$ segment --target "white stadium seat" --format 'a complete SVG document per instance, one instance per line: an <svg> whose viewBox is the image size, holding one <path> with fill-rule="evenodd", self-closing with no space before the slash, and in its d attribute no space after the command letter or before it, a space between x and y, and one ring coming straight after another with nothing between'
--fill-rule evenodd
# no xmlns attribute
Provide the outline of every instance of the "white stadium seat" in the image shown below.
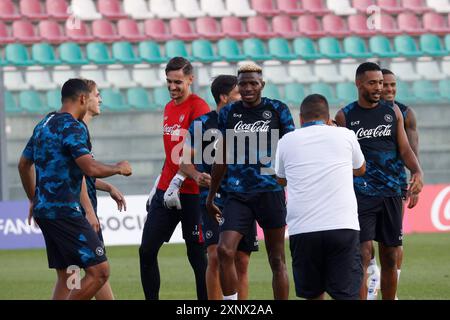
<svg viewBox="0 0 450 320"><path fill-rule="evenodd" d="M22 72L14 67L7 67L5 68L4 69L4 84L6 89L10 91L15 91L26 90L30 88L29 84L25 82L23 77Z"/></svg>
<svg viewBox="0 0 450 320"><path fill-rule="evenodd" d="M319 78L314 74L310 64L306 63L305 61L299 60L294 60L289 63L288 72L289 76L293 78L299 83L309 83L318 82Z"/></svg>
<svg viewBox="0 0 450 320"><path fill-rule="evenodd" d="M336 64L332 63L316 63L314 66L314 71L315 75L319 77L319 79L325 82L330 83L334 83L343 82L347 79L341 75L340 75Z"/></svg>
<svg viewBox="0 0 450 320"><path fill-rule="evenodd" d="M204 17L205 13L201 10L198 4L197 0L175 0L175 7L178 12L183 16L187 18L193 18Z"/></svg>
<svg viewBox="0 0 450 320"><path fill-rule="evenodd" d="M256 11L250 8L250 6L248 0L226 0L226 6L229 12L238 17L245 17L256 16Z"/></svg>
<svg viewBox="0 0 450 320"><path fill-rule="evenodd" d="M169 19L173 18L180 17L180 13L176 11L171 0L149 0L149 5L150 11L158 17L164 19Z"/></svg>
<svg viewBox="0 0 450 320"><path fill-rule="evenodd" d="M291 83L295 80L288 75L287 66L279 61L271 60L264 62L264 78L269 82L275 84L286 84Z"/></svg>
<svg viewBox="0 0 450 320"><path fill-rule="evenodd" d="M152 88L161 87L165 85L165 75L162 69L157 66L153 66L146 64L140 64L142 65L137 65L133 68L132 73L132 78L137 84L142 86L146 88Z"/></svg>
<svg viewBox="0 0 450 320"><path fill-rule="evenodd" d="M44 91L55 89L58 86L50 79L50 73L43 67L38 66L34 66L27 69L25 75L27 84L28 84L33 88L37 90Z"/></svg>
<svg viewBox="0 0 450 320"><path fill-rule="evenodd" d="M421 78L414 69L413 63L410 61L404 60L400 60L402 61L392 61L390 66L390 70L394 73L399 80L406 81L413 81L420 80Z"/></svg>
<svg viewBox="0 0 450 320"><path fill-rule="evenodd" d="M431 58L420 58L416 63L417 73L427 80L433 81L437 81L442 80L446 78L445 74L441 71L438 62Z"/></svg>
<svg viewBox="0 0 450 320"><path fill-rule="evenodd" d="M154 16L148 9L147 2L144 0L124 0L124 12L129 15L134 19L138 20L142 20L150 18L153 18Z"/></svg>
<svg viewBox="0 0 450 320"><path fill-rule="evenodd" d="M207 15L213 17L224 17L229 16L232 14L225 8L224 1L225 0L201 0L201 8L203 12Z"/></svg>
<svg viewBox="0 0 450 320"><path fill-rule="evenodd" d="M448 0L427 0L427 6L430 7L437 12L442 13L450 13L450 1Z"/></svg>
<svg viewBox="0 0 450 320"><path fill-rule="evenodd" d="M327 5L328 9L332 10L337 15L353 15L357 13L357 10L351 5L350 0L327 0Z"/></svg>
<svg viewBox="0 0 450 320"><path fill-rule="evenodd" d="M111 83L112 86L120 89L136 87L136 84L131 77L129 70L120 65L114 65L109 67L106 71L106 80Z"/></svg>
<svg viewBox="0 0 450 320"><path fill-rule="evenodd" d="M94 20L101 19L102 15L98 12L97 11L95 4L92 0L72 0L71 8L74 15L82 20Z"/></svg>

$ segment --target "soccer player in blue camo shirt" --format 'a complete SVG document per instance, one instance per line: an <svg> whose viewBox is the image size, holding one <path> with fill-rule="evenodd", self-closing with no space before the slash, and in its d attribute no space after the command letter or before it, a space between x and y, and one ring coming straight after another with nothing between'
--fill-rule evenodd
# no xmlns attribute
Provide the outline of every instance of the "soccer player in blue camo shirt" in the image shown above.
<svg viewBox="0 0 450 320"><path fill-rule="evenodd" d="M54 294L53 299L91 299L109 278L109 265L99 238L82 213L80 199L81 186L84 175L95 177L106 177L118 174L126 176L131 175L131 166L125 161L112 165L107 165L94 160L87 146L87 131L80 121L86 113L89 88L82 79L69 79L61 89L62 107L60 111L48 114L35 128L20 159L18 168L23 187L30 202L29 224L33 218L42 231L46 244L49 267L56 270L58 279L54 293L63 292L66 287L71 292L62 298ZM85 277L79 281L59 281L68 279L66 275L68 267L85 269Z"/></svg>

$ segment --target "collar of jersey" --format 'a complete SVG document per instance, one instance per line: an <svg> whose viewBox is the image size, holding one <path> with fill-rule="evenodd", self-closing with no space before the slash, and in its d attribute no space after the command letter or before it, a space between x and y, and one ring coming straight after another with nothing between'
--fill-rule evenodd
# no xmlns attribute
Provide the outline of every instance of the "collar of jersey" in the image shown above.
<svg viewBox="0 0 450 320"><path fill-rule="evenodd" d="M304 128L316 125L325 125L325 122L323 121L313 121L305 123L300 127Z"/></svg>

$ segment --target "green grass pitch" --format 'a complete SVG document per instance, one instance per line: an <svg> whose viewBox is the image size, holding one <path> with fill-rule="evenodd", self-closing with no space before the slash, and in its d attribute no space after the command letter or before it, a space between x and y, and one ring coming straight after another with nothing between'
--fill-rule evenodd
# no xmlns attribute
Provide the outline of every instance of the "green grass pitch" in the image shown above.
<svg viewBox="0 0 450 320"><path fill-rule="evenodd" d="M450 233L444 234L423 234L407 235L404 242L405 254L398 294L400 299L450 299ZM55 277L55 271L47 269L47 262L45 250L16 250L12 251L0 251L0 299L50 299ZM161 284L160 299L195 299L195 292L193 275L187 260L184 244L170 245L165 244L162 249L159 256L159 264L161 272ZM128 247L107 247L107 253L111 266L111 275L110 280L117 299L144 299L140 283L138 249L137 245ZM271 280L271 275L264 246L262 243L259 252L252 255L249 272L250 282L249 295L251 299L272 299ZM286 245L288 269L290 281L290 299L296 299L292 277L290 251Z"/></svg>

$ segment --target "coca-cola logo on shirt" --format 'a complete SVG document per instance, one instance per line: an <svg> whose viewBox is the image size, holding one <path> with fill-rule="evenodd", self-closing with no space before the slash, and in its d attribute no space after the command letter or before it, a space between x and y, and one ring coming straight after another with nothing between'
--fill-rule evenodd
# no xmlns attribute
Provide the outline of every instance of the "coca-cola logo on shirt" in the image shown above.
<svg viewBox="0 0 450 320"><path fill-rule="evenodd" d="M235 133L247 133L251 132L252 133L265 132L269 132L270 128L270 120L265 121L261 120L253 123L249 123L249 124L242 122L244 121L240 121L235 125L234 129Z"/></svg>
<svg viewBox="0 0 450 320"><path fill-rule="evenodd" d="M172 126L168 126L166 123L163 128L163 131L164 135L179 135L180 133L181 125L179 124L175 124Z"/></svg>
<svg viewBox="0 0 450 320"><path fill-rule="evenodd" d="M383 137L391 136L391 129L392 125L380 125L375 128L369 129L367 129L361 128L357 130L356 135L358 139L358 140L365 139Z"/></svg>

